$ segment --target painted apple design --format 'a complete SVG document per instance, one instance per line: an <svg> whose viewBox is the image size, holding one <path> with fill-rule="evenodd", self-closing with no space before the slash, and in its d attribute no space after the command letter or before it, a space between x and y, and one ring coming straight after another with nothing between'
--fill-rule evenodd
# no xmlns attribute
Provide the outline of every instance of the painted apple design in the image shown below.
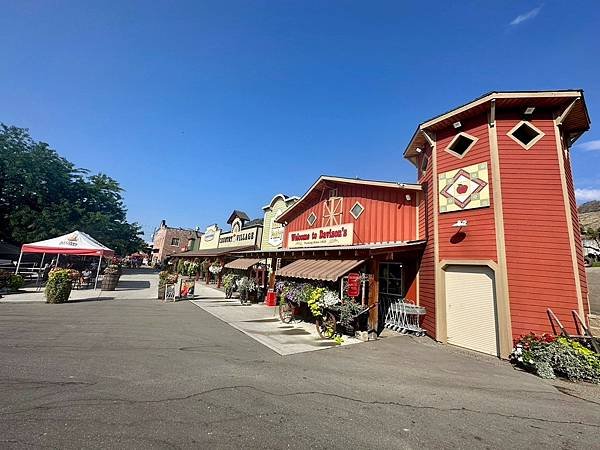
<svg viewBox="0 0 600 450"><path fill-rule="evenodd" d="M456 192L461 195L466 193L468 189L468 186L464 184L458 184L457 189L456 187Z"/></svg>

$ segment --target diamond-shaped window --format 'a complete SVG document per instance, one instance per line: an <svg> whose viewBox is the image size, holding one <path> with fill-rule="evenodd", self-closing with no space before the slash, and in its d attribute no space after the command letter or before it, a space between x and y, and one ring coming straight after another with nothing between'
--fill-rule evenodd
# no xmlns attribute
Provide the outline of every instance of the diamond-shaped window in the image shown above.
<svg viewBox="0 0 600 450"><path fill-rule="evenodd" d="M477 142L478 138L471 136L466 133L462 132L457 134L446 149L450 153L460 158L464 157L466 154L474 145Z"/></svg>
<svg viewBox="0 0 600 450"><path fill-rule="evenodd" d="M525 121L521 121L507 133L511 138L525 149L528 150L544 136L544 133L529 122Z"/></svg>
<svg viewBox="0 0 600 450"><path fill-rule="evenodd" d="M358 219L363 212L365 208L358 202L356 202L352 208L351 207L350 214L355 218L353 219Z"/></svg>
<svg viewBox="0 0 600 450"><path fill-rule="evenodd" d="M313 213L315 212L310 212L312 213L308 216L307 221L310 226L313 226L317 219L317 216Z"/></svg>

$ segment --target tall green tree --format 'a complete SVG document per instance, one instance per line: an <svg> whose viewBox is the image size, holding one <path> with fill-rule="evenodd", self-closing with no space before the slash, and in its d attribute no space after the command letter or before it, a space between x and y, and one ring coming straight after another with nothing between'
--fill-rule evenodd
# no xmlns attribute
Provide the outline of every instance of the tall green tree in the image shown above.
<svg viewBox="0 0 600 450"><path fill-rule="evenodd" d="M90 175L88 171L77 167L61 156L46 143L33 141L26 129L0 124L0 239L17 244L45 239L78 229L89 234L122 255L134 252L144 247L141 228L137 223L129 223L126 218L126 209L123 202L122 189L117 181L104 174Z"/></svg>

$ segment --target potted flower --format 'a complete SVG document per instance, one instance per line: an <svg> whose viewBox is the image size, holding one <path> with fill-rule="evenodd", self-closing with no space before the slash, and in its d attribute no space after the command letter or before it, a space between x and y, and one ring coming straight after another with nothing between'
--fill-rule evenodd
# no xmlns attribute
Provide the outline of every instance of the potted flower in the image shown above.
<svg viewBox="0 0 600 450"><path fill-rule="evenodd" d="M187 276L192 277L196 277L198 273L200 267L199 263L195 262L189 262L187 269Z"/></svg>
<svg viewBox="0 0 600 450"><path fill-rule="evenodd" d="M231 298L233 295L234 290L236 286L236 281L238 277L233 273L229 273L223 277L223 286L225 290L226 299L227 298Z"/></svg>
<svg viewBox="0 0 600 450"><path fill-rule="evenodd" d="M46 302L49 303L64 303L68 301L72 288L72 279L70 271L66 269L53 269L49 274L49 275L45 290Z"/></svg>
<svg viewBox="0 0 600 450"><path fill-rule="evenodd" d="M176 284L178 280L178 273L172 273L168 271L162 271L159 273L158 294L158 299L164 299L165 295L166 285Z"/></svg>
<svg viewBox="0 0 600 450"><path fill-rule="evenodd" d="M242 277L236 283L238 291L240 295L240 300L242 304L250 303L249 297L252 292L256 291L257 286L254 280L246 276Z"/></svg>
<svg viewBox="0 0 600 450"><path fill-rule="evenodd" d="M165 289L167 276L171 273L170 272L165 270L166 271L162 271L159 273L158 290L158 294L157 298L160 299L164 299L165 295Z"/></svg>

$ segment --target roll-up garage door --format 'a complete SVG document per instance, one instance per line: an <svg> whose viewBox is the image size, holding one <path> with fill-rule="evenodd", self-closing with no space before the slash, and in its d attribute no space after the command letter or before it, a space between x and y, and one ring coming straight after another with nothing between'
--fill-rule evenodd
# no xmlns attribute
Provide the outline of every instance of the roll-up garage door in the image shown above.
<svg viewBox="0 0 600 450"><path fill-rule="evenodd" d="M494 273L488 266L471 266L451 265L445 271L445 286L447 317L447 339L448 343L477 351L494 355L498 355L497 329Z"/></svg>

